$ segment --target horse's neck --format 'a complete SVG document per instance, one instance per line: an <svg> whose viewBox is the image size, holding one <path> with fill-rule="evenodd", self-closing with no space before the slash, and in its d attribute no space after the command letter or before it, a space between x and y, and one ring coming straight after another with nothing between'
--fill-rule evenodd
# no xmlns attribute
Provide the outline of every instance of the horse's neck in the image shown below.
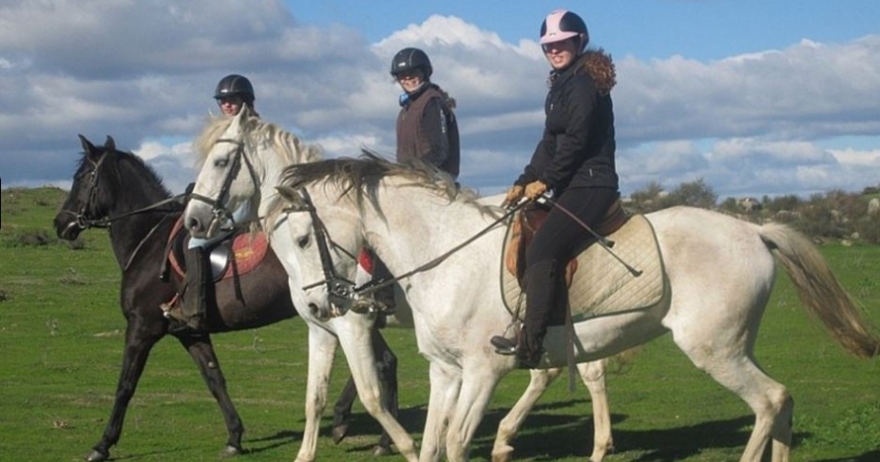
<svg viewBox="0 0 880 462"><path fill-rule="evenodd" d="M134 253L145 247L144 239L167 238L167 231L179 215L171 216L167 213L158 212L145 212L112 221L109 232L114 253L121 268L124 268L133 257ZM127 190L126 197L120 197L116 202L116 206L111 209L110 218L121 216L148 207L168 198L164 193L159 192L159 188L153 188L147 187L142 189L135 187ZM171 205L160 208L165 210L170 209Z"/></svg>
<svg viewBox="0 0 880 462"><path fill-rule="evenodd" d="M257 144L258 150L252 158L255 160L254 167L258 170L257 174L259 182L260 195L260 201L258 209L258 215L260 219L266 216L268 212L268 207L272 205L277 194L276 188L280 183L281 176L284 169L289 164L282 155L273 148L261 144Z"/></svg>
<svg viewBox="0 0 880 462"><path fill-rule="evenodd" d="M475 236L492 223L492 218L482 213L471 205L454 202L448 204L424 191L402 188L394 190L389 194L380 194L380 206L383 213L369 212L364 217L365 229L373 247L392 271L409 271L420 265L447 253ZM491 235L475 240L458 252L472 253L476 251L483 252L485 247L499 244Z"/></svg>

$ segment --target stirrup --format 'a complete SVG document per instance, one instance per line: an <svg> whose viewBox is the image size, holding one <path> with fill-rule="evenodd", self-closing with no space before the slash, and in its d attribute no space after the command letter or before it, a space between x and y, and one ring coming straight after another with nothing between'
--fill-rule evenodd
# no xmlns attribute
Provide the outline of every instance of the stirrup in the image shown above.
<svg viewBox="0 0 880 462"><path fill-rule="evenodd" d="M495 349L495 352L498 354L507 356L516 355L518 351L517 345L516 341L502 336L493 336L490 340L490 342Z"/></svg>

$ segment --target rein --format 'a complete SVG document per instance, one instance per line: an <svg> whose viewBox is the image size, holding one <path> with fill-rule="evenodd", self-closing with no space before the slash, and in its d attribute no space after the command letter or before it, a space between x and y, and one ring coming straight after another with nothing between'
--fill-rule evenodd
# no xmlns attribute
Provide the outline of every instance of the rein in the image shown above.
<svg viewBox="0 0 880 462"><path fill-rule="evenodd" d="M371 281L366 283L360 287L355 288L355 293L361 295L366 295L418 273L434 268L452 255L483 236L500 224L505 221L511 216L525 206L526 202L520 204L510 208L500 217L468 239L455 246L448 251L433 259L428 262L400 275L384 280L376 282Z"/></svg>
<svg viewBox="0 0 880 462"><path fill-rule="evenodd" d="M509 208L507 212L471 237L435 258L409 271L391 278L379 281L370 281L359 287L355 286L353 282L337 274L333 266L328 243L333 243L328 234L325 226L318 216L315 208L306 189L299 189L303 202L300 204L284 209L285 212L309 212L314 224L317 243L325 280L303 286L304 291L323 285L327 286L329 296L332 301L342 301L355 299L359 296L368 295L382 288L421 272L434 268L454 254L483 236L507 219L523 207L525 203ZM355 259L355 257L340 247L334 244L335 248L341 248L350 258Z"/></svg>

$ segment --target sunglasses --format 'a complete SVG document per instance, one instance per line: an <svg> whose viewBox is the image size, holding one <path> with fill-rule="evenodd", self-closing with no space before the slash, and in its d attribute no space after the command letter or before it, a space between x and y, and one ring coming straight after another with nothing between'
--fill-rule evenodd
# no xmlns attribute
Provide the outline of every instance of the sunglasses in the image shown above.
<svg viewBox="0 0 880 462"><path fill-rule="evenodd" d="M410 71L408 72L403 72L396 75L396 79L399 81L410 80L421 78L421 72L417 71Z"/></svg>
<svg viewBox="0 0 880 462"><path fill-rule="evenodd" d="M236 105L240 105L243 103L243 99L240 97L224 97L218 99L218 104L221 105L227 104Z"/></svg>

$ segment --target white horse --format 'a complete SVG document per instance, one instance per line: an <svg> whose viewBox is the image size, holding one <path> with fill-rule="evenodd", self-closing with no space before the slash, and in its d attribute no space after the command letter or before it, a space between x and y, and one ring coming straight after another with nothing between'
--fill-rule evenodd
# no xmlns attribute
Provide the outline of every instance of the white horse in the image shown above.
<svg viewBox="0 0 880 462"><path fill-rule="evenodd" d="M324 280L323 263L313 248L325 238L353 253L365 241L397 276L406 275L401 283L413 312L419 350L430 362L430 398L420 457L423 462L439 460L444 452L450 461L467 461L469 446L499 380L515 367L515 358L495 354L488 341L512 321L499 291L503 227L491 226L499 213L458 194L443 179L417 169L404 169L377 159L336 159L289 167L284 180L289 188L279 188L289 201L312 208L314 213L289 214L287 229L305 282ZM770 378L755 362L753 352L759 324L775 280L775 255L787 270L805 307L819 318L841 346L859 357L876 356L880 341L867 327L849 295L842 289L817 249L803 236L781 224L757 225L703 209L676 207L645 215L654 228L663 260L667 289L662 301L652 308L605 315L575 323L574 355L579 363L606 357L670 332L676 344L696 366L742 398L756 415L755 424L740 461L759 462L771 438L773 461L789 461L792 428L793 400L784 386ZM551 327L544 343L543 367L563 366L569 353L562 327ZM329 302L326 287L308 290L308 304L319 310ZM489 232L454 254L447 253L487 228Z"/></svg>
<svg viewBox="0 0 880 462"><path fill-rule="evenodd" d="M243 110L227 123L216 123L206 129L197 143L205 159L185 214L185 222L192 235L201 238L212 238L234 215L245 222L266 216L268 204L276 197L275 190L285 166L319 160L320 153L291 134ZM341 344L351 368L360 399L368 413L375 417L388 433L401 453L409 460L416 460L415 447L411 438L383 405L381 385L374 364L373 349L370 345L370 333L375 317L348 312L338 317L339 310L326 304L309 304L305 297L299 265L292 247L299 244L290 234L283 217L266 224L272 246L288 273L292 299L296 307L309 307L299 313L309 327L309 364L306 400L306 424L297 461L315 461L319 421L326 404L330 374L337 345ZM599 462L613 445L610 426L610 414L605 393L603 361L579 366L579 370L591 393L594 408L595 434L592 460ZM524 420L525 416L559 371L533 371L530 387L511 412L500 424L497 442L502 451L512 451L508 443ZM335 248L328 249L339 262L339 273L354 280L354 259ZM399 304L398 312L406 310L406 304Z"/></svg>

